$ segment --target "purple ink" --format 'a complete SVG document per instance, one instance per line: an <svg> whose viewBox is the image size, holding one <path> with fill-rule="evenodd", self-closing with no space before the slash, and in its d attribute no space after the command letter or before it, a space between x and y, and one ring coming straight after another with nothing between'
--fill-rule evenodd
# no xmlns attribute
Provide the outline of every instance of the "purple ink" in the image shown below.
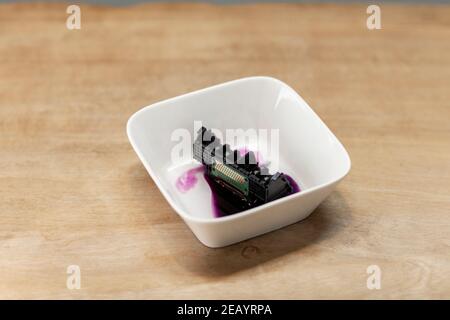
<svg viewBox="0 0 450 320"><path fill-rule="evenodd" d="M300 192L301 190L299 186L294 179L290 176L286 174L283 175L287 178L287 179L289 183L293 189L292 193L290 194L294 194Z"/></svg>
<svg viewBox="0 0 450 320"><path fill-rule="evenodd" d="M230 215L253 208L260 205L249 205L249 203L245 201L240 201L237 199L230 200L229 194L223 192L223 188L219 187L214 180L209 177L205 172L204 175L204 179L208 184L211 190L212 197L211 201L213 212L214 217L216 218ZM289 182L293 190L289 195L294 194L301 191L298 185L295 181L291 176L285 174L285 176Z"/></svg>
<svg viewBox="0 0 450 320"><path fill-rule="evenodd" d="M203 166L199 166L189 170L184 173L178 178L176 182L176 186L179 191L183 193L185 193L191 189L197 184L198 180L196 176L199 172L200 173L204 172L204 168Z"/></svg>
<svg viewBox="0 0 450 320"><path fill-rule="evenodd" d="M250 205L245 201L240 201L237 199L230 200L229 196L222 188L218 186L216 182L207 175L204 169L204 166L200 166L188 170L179 177L176 181L176 187L180 192L185 193L191 189L197 184L198 180L197 176L199 173L203 173L203 177L210 187L212 196L211 201L213 213L215 218L226 216L233 214L256 207L258 205ZM299 186L291 176L284 174L292 188L292 192L288 195L302 191Z"/></svg>
<svg viewBox="0 0 450 320"><path fill-rule="evenodd" d="M222 211L218 208L220 208L220 202L217 198L215 190L216 190L216 187L214 181L205 173L204 172L203 176L205 180L208 184L211 190L211 205L214 217L218 218L219 217L223 216Z"/></svg>

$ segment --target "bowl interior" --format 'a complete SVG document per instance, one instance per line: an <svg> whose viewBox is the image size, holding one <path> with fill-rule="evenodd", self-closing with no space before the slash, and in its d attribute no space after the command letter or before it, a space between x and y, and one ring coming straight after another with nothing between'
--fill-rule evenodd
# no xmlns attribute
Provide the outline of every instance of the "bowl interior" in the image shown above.
<svg viewBox="0 0 450 320"><path fill-rule="evenodd" d="M139 111L130 118L127 129L131 143L142 161L165 196L174 207L193 217L214 219L214 214L211 204L211 190L200 172L194 169L200 165L191 159L191 154L184 154L184 160L178 148L185 142L189 151L196 136L194 130L199 121L207 128L212 128L217 135L223 134L222 140L230 143L232 148L245 148L259 152L260 161L267 163L272 174L274 170L289 174L299 185L302 192L341 179L350 169L350 161L347 153L339 141L299 95L287 85L273 78L253 77L230 82L187 94L154 104ZM227 129L256 130L259 140L228 141ZM278 152L274 152L273 143L278 135ZM272 158L277 154L277 162ZM180 180L184 183L180 190ZM174 161L174 152L178 155ZM262 145L267 146L261 150Z"/></svg>

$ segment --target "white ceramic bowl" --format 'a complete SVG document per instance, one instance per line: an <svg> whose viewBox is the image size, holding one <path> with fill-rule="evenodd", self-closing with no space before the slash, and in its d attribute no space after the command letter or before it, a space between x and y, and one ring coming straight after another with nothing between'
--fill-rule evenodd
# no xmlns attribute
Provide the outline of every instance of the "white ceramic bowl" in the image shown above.
<svg viewBox="0 0 450 320"><path fill-rule="evenodd" d="M208 247L223 247L277 229L304 219L326 198L350 170L351 164L348 153L336 137L298 94L286 84L276 79L267 77L249 77L221 84L156 103L140 110L131 116L127 124L127 133L134 150L165 198L191 229L198 239ZM180 163L173 163L171 155L174 147L180 141L172 141L172 134L176 129L185 128L193 135L195 121L200 121L208 128L215 128L223 132L230 128L279 129L279 171L288 174L295 179L301 188L300 192L243 212L219 218L214 217L211 201L211 190L200 174L197 183L189 192L180 192L176 185L177 179L187 170L197 165L195 161L190 159Z"/></svg>

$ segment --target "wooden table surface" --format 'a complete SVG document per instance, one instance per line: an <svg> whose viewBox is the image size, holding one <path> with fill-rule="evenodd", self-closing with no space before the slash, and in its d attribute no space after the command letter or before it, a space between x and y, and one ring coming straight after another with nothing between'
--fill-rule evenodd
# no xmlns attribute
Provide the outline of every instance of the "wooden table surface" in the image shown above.
<svg viewBox="0 0 450 320"><path fill-rule="evenodd" d="M450 298L450 6L381 5L382 30L366 29L366 5L253 4L249 5L167 4L146 4L127 7L81 6L81 30L66 30L66 4L1 4L0 17L0 298L289 298ZM131 148L125 130L127 118L142 106L210 85L250 75L269 75L287 82L302 95L348 149L352 160L352 172L308 220L220 250L202 246L164 199ZM382 271L381 290L369 290L366 285L368 265L378 265ZM66 285L68 265L79 265L81 272L81 289L69 290Z"/></svg>

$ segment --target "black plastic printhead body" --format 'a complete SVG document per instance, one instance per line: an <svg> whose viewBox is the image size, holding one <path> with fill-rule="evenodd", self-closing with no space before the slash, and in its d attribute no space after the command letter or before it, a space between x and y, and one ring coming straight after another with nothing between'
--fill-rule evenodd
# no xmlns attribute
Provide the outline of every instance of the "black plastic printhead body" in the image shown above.
<svg viewBox="0 0 450 320"><path fill-rule="evenodd" d="M222 145L219 139L209 130L203 127L198 132L197 137L193 145L193 158L206 166L206 173L223 189L223 193L227 193L232 197L237 197L248 202L252 206L263 204L276 199L283 197L292 193L293 189L288 180L283 173L278 172L271 176L266 167L260 167L253 152L249 151L245 155L241 156L238 150L232 150L228 144Z"/></svg>

